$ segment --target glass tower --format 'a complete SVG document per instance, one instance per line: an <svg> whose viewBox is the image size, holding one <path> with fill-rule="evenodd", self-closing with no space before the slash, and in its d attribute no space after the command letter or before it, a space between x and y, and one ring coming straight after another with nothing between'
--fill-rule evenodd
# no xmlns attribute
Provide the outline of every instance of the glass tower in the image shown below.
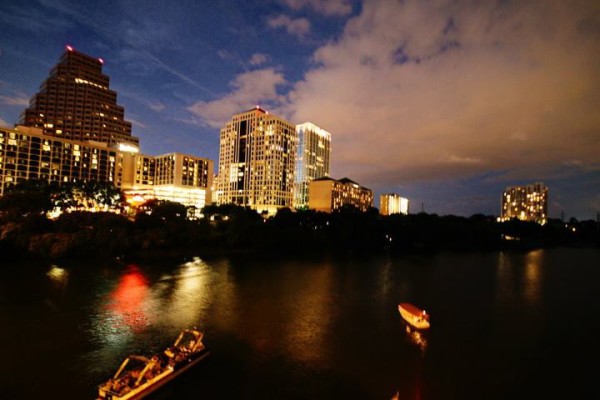
<svg viewBox="0 0 600 400"><path fill-rule="evenodd" d="M309 182L315 179L330 176L330 164L331 134L325 130L310 122L307 122L296 126L299 142L296 159L296 172L294 202L294 207L298 209L303 209L308 207L309 201Z"/></svg>

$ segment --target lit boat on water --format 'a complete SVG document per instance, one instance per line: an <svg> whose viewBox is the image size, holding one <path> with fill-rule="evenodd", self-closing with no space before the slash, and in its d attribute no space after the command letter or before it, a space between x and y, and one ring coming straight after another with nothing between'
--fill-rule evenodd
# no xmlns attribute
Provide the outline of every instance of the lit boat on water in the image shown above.
<svg viewBox="0 0 600 400"><path fill-rule="evenodd" d="M209 354L202 341L203 333L196 329L187 329L182 331L173 345L162 352L149 358L136 355L131 355L125 359L113 377L99 387L97 400L130 400L143 398L198 363Z"/></svg>
<svg viewBox="0 0 600 400"><path fill-rule="evenodd" d="M409 303L401 303L398 305L398 309L403 319L411 326L415 328L424 330L430 328L429 316L424 309L422 310L415 306Z"/></svg>

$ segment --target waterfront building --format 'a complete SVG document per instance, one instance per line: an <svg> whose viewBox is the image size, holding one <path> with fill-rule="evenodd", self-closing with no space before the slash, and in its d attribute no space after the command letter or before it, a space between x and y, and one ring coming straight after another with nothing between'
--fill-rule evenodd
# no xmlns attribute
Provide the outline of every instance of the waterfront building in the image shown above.
<svg viewBox="0 0 600 400"><path fill-rule="evenodd" d="M0 128L0 196L4 194L7 187L28 180L43 180L59 184L90 181L109 182L124 190L129 200L141 202L150 199L168 200L195 207L197 216L203 207L211 202L212 171L214 167L213 160L177 153L154 156L140 154L134 146L121 146L117 149L110 148L107 143L74 141L44 134L42 129L17 125L16 129Z"/></svg>
<svg viewBox="0 0 600 400"><path fill-rule="evenodd" d="M29 106L21 115L20 124L42 129L44 134L70 140L83 141L95 141L105 143L116 149L122 143L139 146L139 139L131 135L131 122L124 120L124 108L117 104L117 93L109 88L109 77L102 72L103 60L86 55L75 50L68 45L58 64L51 69L49 77L41 84L39 92L31 98Z"/></svg>
<svg viewBox="0 0 600 400"><path fill-rule="evenodd" d="M172 153L155 156L124 152L119 155L123 168L121 186L125 193L128 200L132 203L139 203L151 199L165 200L180 203L193 209L192 216L198 217L202 208L211 203L211 191L214 165L212 160L179 153Z"/></svg>
<svg viewBox="0 0 600 400"><path fill-rule="evenodd" d="M397 194L391 193L380 195L380 215L404 214L408 214L409 210L409 200Z"/></svg>
<svg viewBox="0 0 600 400"><path fill-rule="evenodd" d="M324 177L329 177L331 142L331 134L325 130L310 122L300 124L295 126L298 137L298 145L296 159L294 199L294 207L298 209L303 209L308 207L309 201L309 183L314 179Z"/></svg>
<svg viewBox="0 0 600 400"><path fill-rule="evenodd" d="M152 156L139 153L139 139L131 135L131 123L124 120L124 109L116 103L117 93L109 89L109 77L102 73L103 61L76 51L68 45L67 49L56 66L51 70L49 78L41 85L40 92L33 96L28 107L21 115L22 124L13 128L0 128L0 197L8 187L23 181L36 179L60 183L94 181L109 182L124 190L130 203L140 203L150 199L167 200L181 203L194 208L196 217L204 206L211 203L211 191L213 183L213 160L177 153Z"/></svg>
<svg viewBox="0 0 600 400"><path fill-rule="evenodd" d="M258 106L253 109L233 115L232 119L220 130L220 147L217 190L218 194L218 204L233 204L250 207L258 212L273 215L281 208L292 207L294 190L294 172L297 143L296 126L282 118L271 114Z"/></svg>
<svg viewBox="0 0 600 400"><path fill-rule="evenodd" d="M369 189L361 186L355 182L347 178L337 180L327 177L312 180L309 184L309 209L325 212L329 213L338 209L345 205L353 206L364 212L373 206L373 192Z"/></svg>
<svg viewBox="0 0 600 400"><path fill-rule="evenodd" d="M507 187L502 196L502 205L500 221L506 221L515 218L525 221L533 221L544 225L547 221L548 188L541 182L520 186L515 186Z"/></svg>
<svg viewBox="0 0 600 400"><path fill-rule="evenodd" d="M110 147L105 143L76 141L45 135L42 129L22 126L18 126L13 129L9 128L0 128L0 195L3 195L7 187L26 180L43 180L59 184L80 181L96 181L111 182L118 186L119 167L117 163L119 156L118 150Z"/></svg>

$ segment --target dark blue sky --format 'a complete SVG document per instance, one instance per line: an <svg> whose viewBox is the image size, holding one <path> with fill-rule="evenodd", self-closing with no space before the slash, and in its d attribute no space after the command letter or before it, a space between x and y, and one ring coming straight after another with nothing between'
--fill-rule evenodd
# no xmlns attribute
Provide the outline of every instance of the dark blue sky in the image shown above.
<svg viewBox="0 0 600 400"><path fill-rule="evenodd" d="M130 1L4 0L0 6L0 124L12 126L68 44L89 55L103 58L112 84L145 154L182 152L218 160L219 129L232 114L259 105L298 124L309 120L332 132L332 177L347 176L379 193L394 192L411 199L411 210L442 214L499 214L501 192L506 186L541 181L550 187L550 217L595 218L600 208L600 9L595 1L434 1L404 0L328 1L324 0L204 1Z"/></svg>

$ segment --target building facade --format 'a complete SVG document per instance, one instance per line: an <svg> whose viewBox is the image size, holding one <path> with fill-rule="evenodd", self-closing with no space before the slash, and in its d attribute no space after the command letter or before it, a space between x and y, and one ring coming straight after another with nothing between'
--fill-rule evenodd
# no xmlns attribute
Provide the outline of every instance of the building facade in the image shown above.
<svg viewBox="0 0 600 400"><path fill-rule="evenodd" d="M42 129L45 134L66 139L80 141L95 141L105 143L114 148L121 143L127 143L138 146L139 139L131 135L131 123L124 119L124 108L117 104L117 93L109 88L109 77L102 73L103 60L80 53L68 45L59 62L50 72L49 76L42 84L38 93L31 98L29 107L22 113L20 124Z"/></svg>
<svg viewBox="0 0 600 400"><path fill-rule="evenodd" d="M405 214L405 215L409 213L409 200L397 194L389 193L391 194L384 194L380 195L380 214L383 215L401 214Z"/></svg>
<svg viewBox="0 0 600 400"><path fill-rule="evenodd" d="M323 129L310 122L307 122L296 126L298 138L298 146L296 158L294 201L294 207L298 209L308 208L309 200L309 182L317 178L329 177L330 171L331 134Z"/></svg>
<svg viewBox="0 0 600 400"><path fill-rule="evenodd" d="M90 181L109 182L124 190L129 199L136 197L142 201L150 199L168 200L195 207L198 213L204 206L211 203L211 190L214 165L212 160L178 153L174 153L157 156L150 156L137 153L136 149L129 146L118 149L110 148L106 143L74 141L44 134L42 129L22 126L14 128L0 128L0 197L9 186L28 180L43 180L59 184Z"/></svg>
<svg viewBox="0 0 600 400"><path fill-rule="evenodd" d="M312 180L309 184L309 209L329 213L338 209L346 205L353 206L364 212L368 211L373 205L373 192L369 189L361 186L348 178L344 178L340 180L325 177Z"/></svg>
<svg viewBox="0 0 600 400"><path fill-rule="evenodd" d="M96 181L111 182L118 186L118 178L121 171L118 164L119 154L117 150L109 147L105 143L89 142L81 142L45 135L42 129L20 126L13 129L7 128L0 128L0 195L3 195L7 187L28 180L43 180L60 184L79 181Z"/></svg>
<svg viewBox="0 0 600 400"><path fill-rule="evenodd" d="M165 200L177 202L195 209L194 215L198 217L203 207L211 203L211 192L214 164L212 160L179 153L172 153L155 156L124 152L119 155L122 163L122 177L121 186L130 201L141 202L151 199Z"/></svg>
<svg viewBox="0 0 600 400"><path fill-rule="evenodd" d="M502 198L501 221L506 221L515 218L525 221L531 221L543 224L547 223L548 192L548 188L541 182L520 186L507 187L503 194Z"/></svg>
<svg viewBox="0 0 600 400"><path fill-rule="evenodd" d="M275 214L279 208L292 207L294 190L294 172L297 143L296 126L287 121L271 114L257 106L251 110L234 115L220 132L220 147L217 192L218 190L218 204L235 204L252 208L260 213Z"/></svg>

